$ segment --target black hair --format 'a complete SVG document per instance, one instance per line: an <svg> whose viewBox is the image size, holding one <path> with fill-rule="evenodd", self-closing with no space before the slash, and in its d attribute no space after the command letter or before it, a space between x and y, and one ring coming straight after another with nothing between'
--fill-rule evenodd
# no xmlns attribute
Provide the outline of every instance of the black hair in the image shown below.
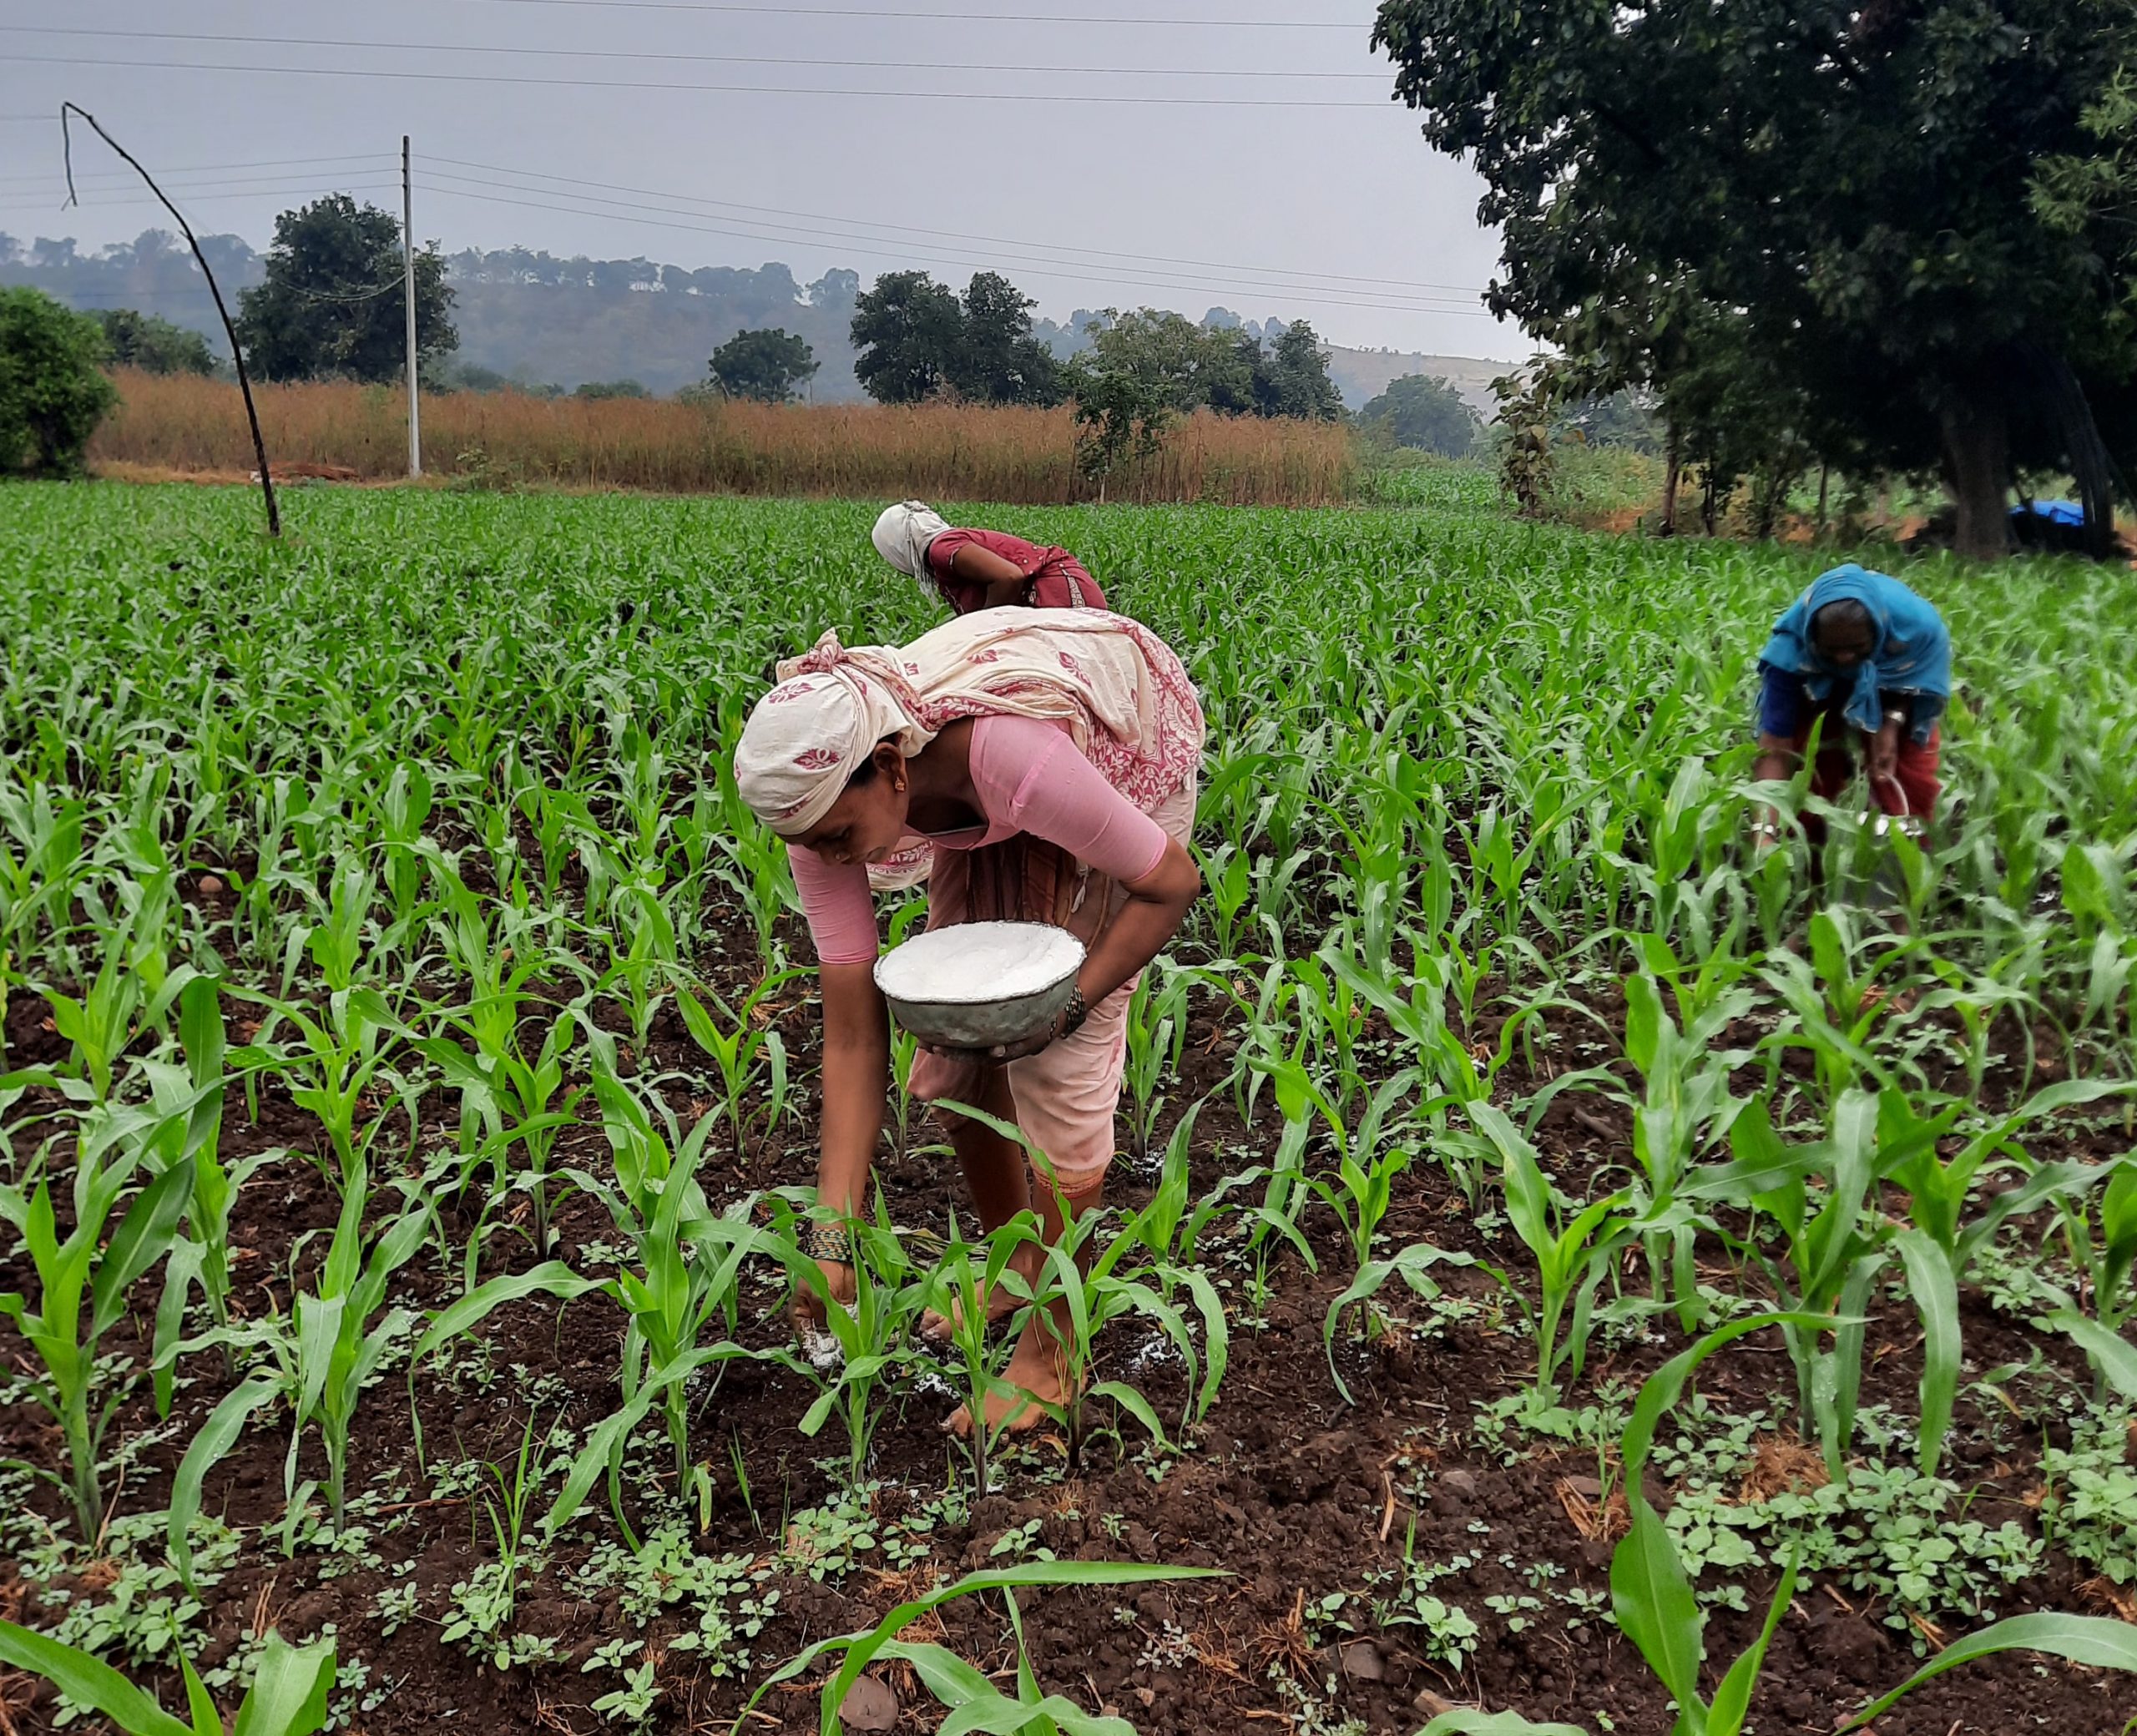
<svg viewBox="0 0 2137 1736"><path fill-rule="evenodd" d="M869 755L866 756L849 778L847 789L863 788L871 784L879 774L881 768L872 751ZM886 736L877 744L878 748L887 744L895 745L896 738Z"/></svg>
<svg viewBox="0 0 2137 1736"><path fill-rule="evenodd" d="M1811 636L1815 643L1826 643L1840 636L1863 633L1875 638L1875 621L1867 606L1859 598L1844 598L1819 608L1811 617Z"/></svg>

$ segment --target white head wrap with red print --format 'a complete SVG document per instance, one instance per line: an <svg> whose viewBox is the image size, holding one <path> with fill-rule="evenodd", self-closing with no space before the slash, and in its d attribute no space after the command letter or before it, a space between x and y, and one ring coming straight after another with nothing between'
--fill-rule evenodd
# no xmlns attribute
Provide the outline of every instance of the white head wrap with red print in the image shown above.
<svg viewBox="0 0 2137 1736"><path fill-rule="evenodd" d="M934 540L950 528L946 521L922 501L909 500L884 509L871 532L875 548L888 563L932 592L933 588L927 569L927 553Z"/></svg>
<svg viewBox="0 0 2137 1736"><path fill-rule="evenodd" d="M965 716L1013 715L1065 722L1077 746L1117 790L1148 812L1180 785L1199 764L1204 724L1196 694L1175 654L1140 623L1100 610L1046 611L1007 607L954 618L905 647L845 647L829 632L808 654L779 664L780 683L755 708L735 750L735 773L743 800L777 834L804 835L825 815L877 743L891 739L907 758L917 754L948 724Z"/></svg>

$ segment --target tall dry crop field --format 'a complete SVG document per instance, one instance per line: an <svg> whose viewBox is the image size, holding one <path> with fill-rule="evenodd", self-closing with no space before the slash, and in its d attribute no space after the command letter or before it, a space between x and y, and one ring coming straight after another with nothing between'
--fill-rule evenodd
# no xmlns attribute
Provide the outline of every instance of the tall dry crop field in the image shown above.
<svg viewBox="0 0 2137 1736"><path fill-rule="evenodd" d="M548 400L508 392L427 396L422 414L427 472L501 487L522 482L583 488L858 497L921 496L1047 504L1093 499L1310 506L1342 501L1352 491L1359 464L1349 431L1336 425L1198 414L1170 431L1154 459L1125 467L1101 487L1078 471L1075 426L1069 411L937 405L918 406L697 405L664 400ZM122 404L92 447L93 462L179 472L247 472L254 467L241 400L234 384L121 371ZM255 390L270 464L336 467L380 480L406 474L405 402L397 389L337 383L259 386Z"/></svg>

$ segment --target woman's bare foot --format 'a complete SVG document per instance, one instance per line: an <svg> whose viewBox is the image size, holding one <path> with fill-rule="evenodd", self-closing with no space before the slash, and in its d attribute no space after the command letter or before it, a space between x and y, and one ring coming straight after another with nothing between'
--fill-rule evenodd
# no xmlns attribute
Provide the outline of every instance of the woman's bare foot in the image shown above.
<svg viewBox="0 0 2137 1736"><path fill-rule="evenodd" d="M962 1323L962 1301L954 1300L948 1315L932 1310L923 1313L918 1329L922 1337L937 1345L949 1342ZM998 1282L986 1293L986 1323L991 1326L1010 1317L1025 1304L1026 1297L1014 1293L1011 1286ZM1023 1279L1027 1291L1036 1287L1038 1259L1024 1259L1021 1251L1010 1258L1009 1269Z"/></svg>
<svg viewBox="0 0 2137 1736"><path fill-rule="evenodd" d="M1028 1322L1003 1375L1010 1390L988 1394L984 1412L990 1435L1006 1427L1009 1433L1022 1433L1049 1419L1048 1405L1058 1410L1068 1402L1069 1390L1065 1360L1049 1321L1041 1315ZM969 1436L973 1427L969 1405L961 1405L945 1422L946 1430L962 1439Z"/></svg>

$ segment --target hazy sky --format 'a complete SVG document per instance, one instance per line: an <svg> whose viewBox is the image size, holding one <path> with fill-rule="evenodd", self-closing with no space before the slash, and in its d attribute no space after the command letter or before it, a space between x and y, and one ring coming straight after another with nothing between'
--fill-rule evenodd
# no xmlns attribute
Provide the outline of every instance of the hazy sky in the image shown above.
<svg viewBox="0 0 2137 1736"><path fill-rule="evenodd" d="M452 249L511 245L700 265L786 261L804 283L836 265L861 273L918 265L960 285L974 268L1001 270L1058 320L1078 306L1147 305L1308 317L1334 342L1507 358L1528 346L1478 306L1497 248L1473 217L1479 184L1466 168L1428 149L1367 44L1370 11L1353 0L1248 0L1248 23L1211 22L1215 0L849 0L810 8L689 0L371 0L364 6L269 0L0 0L0 229L21 237L74 235L86 248L133 237L162 215L100 144L76 142L81 208L63 212L57 104L78 101L161 178L200 231L234 231L264 246L278 209L338 189L397 208L399 138L413 135L417 235Z"/></svg>

